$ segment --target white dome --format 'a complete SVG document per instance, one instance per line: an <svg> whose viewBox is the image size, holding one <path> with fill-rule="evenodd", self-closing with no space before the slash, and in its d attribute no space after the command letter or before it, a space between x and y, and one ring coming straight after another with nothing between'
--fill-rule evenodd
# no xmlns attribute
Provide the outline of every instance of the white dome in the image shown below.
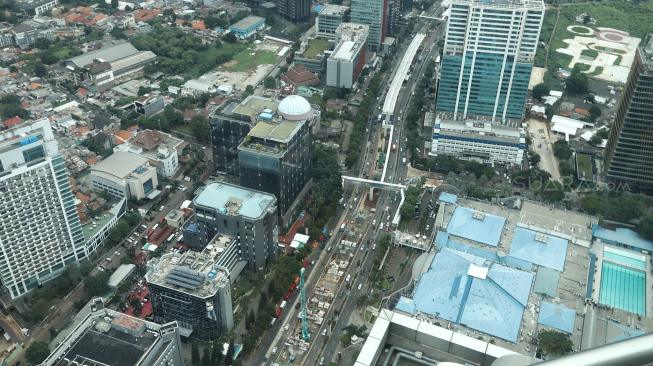
<svg viewBox="0 0 653 366"><path fill-rule="evenodd" d="M281 101L278 107L278 112L284 119L295 121L299 121L309 119L312 113L312 108L309 102L304 98L298 95L290 95Z"/></svg>

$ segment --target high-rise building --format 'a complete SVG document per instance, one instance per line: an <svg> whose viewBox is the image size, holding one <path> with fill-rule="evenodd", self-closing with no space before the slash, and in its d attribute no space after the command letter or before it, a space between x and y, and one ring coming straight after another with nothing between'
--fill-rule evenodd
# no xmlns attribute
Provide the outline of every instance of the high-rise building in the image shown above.
<svg viewBox="0 0 653 366"><path fill-rule="evenodd" d="M310 185L312 163L311 159L312 141L310 130L315 114L309 102L301 96L291 95L282 100L278 108L278 114L268 121L260 121L251 130L238 148L240 182L242 186L274 194L277 199L280 217L284 226L290 222L294 209L307 192Z"/></svg>
<svg viewBox="0 0 653 366"><path fill-rule="evenodd" d="M58 151L58 147L48 120L44 119L29 123L24 123L0 132L0 215L0 279L13 299L56 277L67 266L87 256L86 240L81 226L63 157Z"/></svg>
<svg viewBox="0 0 653 366"><path fill-rule="evenodd" d="M647 41L637 50L621 100L618 106L615 121L612 127L605 152L605 159L608 179L628 184L624 189L653 191L653 36L649 36Z"/></svg>
<svg viewBox="0 0 653 366"><path fill-rule="evenodd" d="M205 340L214 340L233 328L233 312L231 298L231 287L229 271L223 267L217 265L217 258L220 254L218 250L213 250L207 247L203 252L188 251L182 254L176 253L165 254L161 258L152 260L153 263L145 277L152 302L154 318L159 323L175 321L179 324L183 335Z"/></svg>
<svg viewBox="0 0 653 366"><path fill-rule="evenodd" d="M259 119L265 120L270 118L276 112L279 102L272 99L252 95L239 103L234 102L227 105L224 109L214 111L209 117L211 128L213 155L213 159L216 171L221 174L238 175L238 146L243 140L247 134Z"/></svg>
<svg viewBox="0 0 653 366"><path fill-rule="evenodd" d="M275 0L276 8L278 14L284 17L293 22L299 22L306 21L310 18L311 8L311 0Z"/></svg>
<svg viewBox="0 0 653 366"><path fill-rule="evenodd" d="M320 11L316 19L316 35L323 38L334 39L336 36L336 31L341 23L345 22L349 12L349 8L350 7L332 4L326 4Z"/></svg>
<svg viewBox="0 0 653 366"><path fill-rule="evenodd" d="M366 62L366 43L368 36L368 25L353 23L343 23L337 28L336 37L337 45L327 60L327 70L326 85L331 87L351 89L356 82Z"/></svg>
<svg viewBox="0 0 653 366"><path fill-rule="evenodd" d="M493 121L505 121L511 118L519 119L523 117L527 90L544 14L544 5L542 0L502 0L496 1L474 0L451 0L451 13L448 21L437 100L437 110L441 112L452 112L454 118L464 120L469 115L488 116Z"/></svg>
<svg viewBox="0 0 653 366"><path fill-rule="evenodd" d="M372 50L379 51L387 33L388 21L388 0L352 0L351 5L351 22L354 23L369 25L368 47Z"/></svg>
<svg viewBox="0 0 653 366"><path fill-rule="evenodd" d="M94 299L82 309L75 319L75 323L69 328L62 330L57 337L60 342L52 352L40 365L47 366L97 365L112 366L130 365L135 366L184 366L184 360L180 335L180 329L177 323L173 321L165 324L158 324L131 316L106 308L101 299Z"/></svg>
<svg viewBox="0 0 653 366"><path fill-rule="evenodd" d="M184 241L197 250L204 250L217 235L228 235L235 238L239 260L246 261L249 270L257 270L276 257L276 252L278 244L278 230L277 199L271 194L262 192L227 183L211 183L199 189L193 201L195 216L187 222L184 228ZM219 263L233 272L233 260L225 258ZM231 250L232 245L225 245L225 257Z"/></svg>

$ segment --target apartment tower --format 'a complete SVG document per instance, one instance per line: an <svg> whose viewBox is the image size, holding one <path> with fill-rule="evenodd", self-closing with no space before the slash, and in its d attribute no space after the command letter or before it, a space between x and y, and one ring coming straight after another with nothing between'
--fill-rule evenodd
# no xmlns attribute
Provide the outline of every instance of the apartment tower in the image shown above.
<svg viewBox="0 0 653 366"><path fill-rule="evenodd" d="M490 121L505 121L512 118L519 119L523 118L527 90L545 9L543 0L452 0L450 17L448 21L437 101L437 111L452 113L454 119L464 120L473 115L489 117Z"/></svg>
<svg viewBox="0 0 653 366"><path fill-rule="evenodd" d="M0 132L0 215L0 279L12 298L16 298L59 275L67 265L74 263L88 255L84 237L63 157L59 154L57 145L48 119L43 119L30 123L26 122Z"/></svg>

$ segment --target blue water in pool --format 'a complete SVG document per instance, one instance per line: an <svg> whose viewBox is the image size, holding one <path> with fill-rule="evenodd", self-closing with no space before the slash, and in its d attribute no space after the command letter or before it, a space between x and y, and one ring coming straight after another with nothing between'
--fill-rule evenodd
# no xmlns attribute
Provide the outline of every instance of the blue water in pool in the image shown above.
<svg viewBox="0 0 653 366"><path fill-rule="evenodd" d="M612 262L604 261L601 276L600 295L599 299L600 303L634 313L645 315L645 283L646 277L645 272L629 268Z"/></svg>

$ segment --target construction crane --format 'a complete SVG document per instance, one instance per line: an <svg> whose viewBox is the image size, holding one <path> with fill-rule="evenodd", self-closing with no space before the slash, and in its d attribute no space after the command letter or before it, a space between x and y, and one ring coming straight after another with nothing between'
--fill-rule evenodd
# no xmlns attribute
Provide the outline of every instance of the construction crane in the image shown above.
<svg viewBox="0 0 653 366"><path fill-rule="evenodd" d="M308 327L307 308L307 302L305 288L304 276L305 268L302 267L300 270L300 304L301 308L300 312L301 320L301 335L303 339L307 342L310 340L310 336Z"/></svg>

